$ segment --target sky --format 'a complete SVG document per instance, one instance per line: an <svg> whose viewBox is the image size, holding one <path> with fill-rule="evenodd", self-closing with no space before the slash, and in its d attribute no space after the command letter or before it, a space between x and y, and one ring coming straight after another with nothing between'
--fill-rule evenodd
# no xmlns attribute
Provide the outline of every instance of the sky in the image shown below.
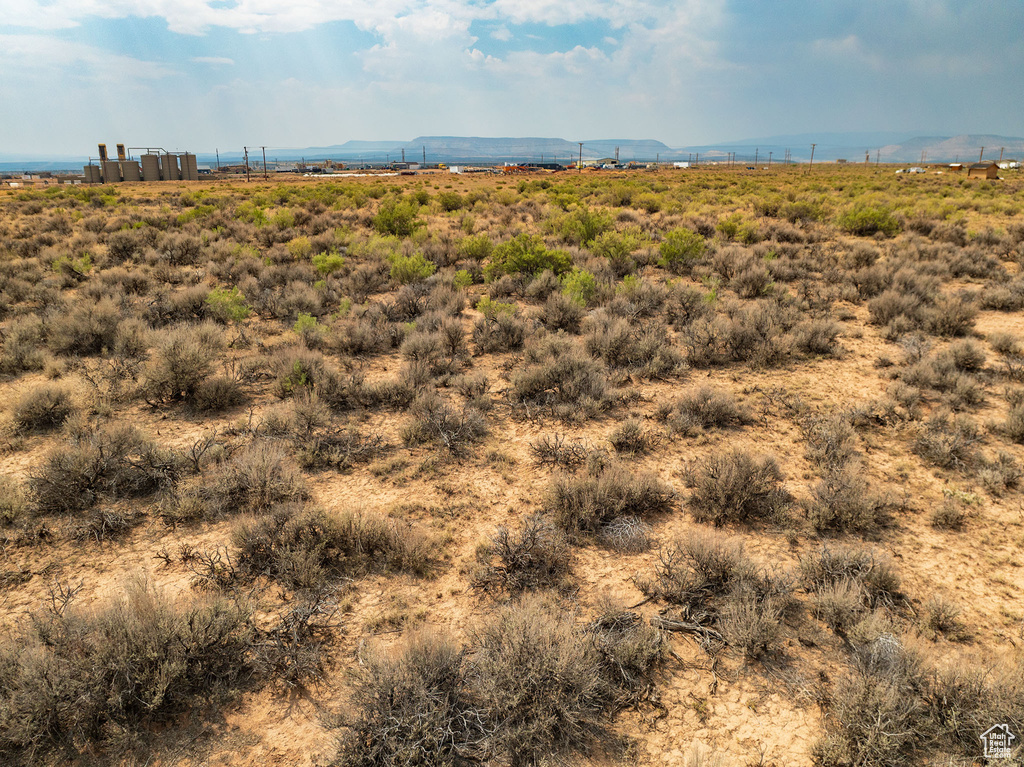
<svg viewBox="0 0 1024 767"><path fill-rule="evenodd" d="M94 155L97 142L203 152L239 150L242 145L290 148L341 144L349 140L408 140L421 135L553 137L565 139L654 139L679 147L789 133L893 131L949 136L972 133L1024 136L1024 109L1019 91L1024 79L1024 3L1017 0L340 0L0 0L0 155Z"/></svg>

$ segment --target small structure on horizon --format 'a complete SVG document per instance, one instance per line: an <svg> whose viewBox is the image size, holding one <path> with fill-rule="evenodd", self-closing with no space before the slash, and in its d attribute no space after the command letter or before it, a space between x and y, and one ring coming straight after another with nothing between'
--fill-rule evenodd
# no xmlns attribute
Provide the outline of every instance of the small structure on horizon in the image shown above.
<svg viewBox="0 0 1024 767"><path fill-rule="evenodd" d="M971 164L968 168L968 178L975 178L998 179L998 164L993 161L983 161Z"/></svg>

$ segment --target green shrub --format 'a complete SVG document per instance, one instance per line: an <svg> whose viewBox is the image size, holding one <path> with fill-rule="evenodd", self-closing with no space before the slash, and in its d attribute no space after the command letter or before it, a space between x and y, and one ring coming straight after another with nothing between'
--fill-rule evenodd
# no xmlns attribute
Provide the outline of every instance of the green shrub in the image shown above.
<svg viewBox="0 0 1024 767"><path fill-rule="evenodd" d="M563 292L574 302L581 306L587 306L595 295L597 288L597 283L593 274L586 270L575 267L570 272L562 275Z"/></svg>
<svg viewBox="0 0 1024 767"><path fill-rule="evenodd" d="M402 201L391 199L383 203L372 220L372 226L379 234L400 237L408 237L423 223L417 219L418 213L418 205L412 201Z"/></svg>
<svg viewBox="0 0 1024 767"><path fill-rule="evenodd" d="M461 209L465 202L463 198L459 193L451 191L452 192L442 192L438 193L437 198L439 204L442 210L446 212L452 212Z"/></svg>
<svg viewBox="0 0 1024 767"><path fill-rule="evenodd" d="M390 275L393 282L403 285L424 280L436 271L436 264L430 261L419 251L410 255L394 254L388 257L391 264Z"/></svg>
<svg viewBox="0 0 1024 767"><path fill-rule="evenodd" d="M246 298L236 285L231 288L214 288L207 294L206 301L209 310L210 316L222 322L239 322L251 315L251 309L246 302Z"/></svg>
<svg viewBox="0 0 1024 767"><path fill-rule="evenodd" d="M542 239L536 235L521 234L501 244L494 249L490 262L485 269L485 274L488 280L493 280L504 274L522 274L535 275L547 269L558 275L568 272L572 265L571 256L566 251L546 249Z"/></svg>
<svg viewBox="0 0 1024 767"><path fill-rule="evenodd" d="M676 229L666 234L659 248L660 259L659 264L677 274L686 273L694 262L703 257L706 249L706 243L703 237L698 233L688 229Z"/></svg>
<svg viewBox="0 0 1024 767"><path fill-rule="evenodd" d="M565 242L583 246L592 242L601 234L613 228L613 222L611 216L607 213L586 207L579 207L574 210L549 221L549 228Z"/></svg>
<svg viewBox="0 0 1024 767"><path fill-rule="evenodd" d="M891 238L900 232L901 226L899 219L887 208L880 206L858 203L838 216L837 223L842 230L850 234L861 236L870 236L879 232Z"/></svg>
<svg viewBox="0 0 1024 767"><path fill-rule="evenodd" d="M323 275L328 275L339 271L345 266L345 258L335 249L330 251L316 254L312 256L312 263L319 273Z"/></svg>
<svg viewBox="0 0 1024 767"><path fill-rule="evenodd" d="M471 260L481 262L490 257L494 249L494 243L487 234L481 233L482 234L468 236L459 240L456 246L456 251L460 257Z"/></svg>

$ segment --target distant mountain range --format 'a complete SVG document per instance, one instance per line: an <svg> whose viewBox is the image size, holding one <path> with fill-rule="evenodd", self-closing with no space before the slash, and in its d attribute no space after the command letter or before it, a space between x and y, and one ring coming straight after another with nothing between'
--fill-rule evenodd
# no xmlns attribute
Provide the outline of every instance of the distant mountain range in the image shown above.
<svg viewBox="0 0 1024 767"><path fill-rule="evenodd" d="M618 157L620 161L679 161L726 162L731 155L737 163L783 162L788 151L792 162L807 162L814 142L814 161L828 162L843 159L852 162L875 161L899 163L977 161L983 146L985 159L1020 159L1024 156L1024 138L982 134L962 135L953 137L912 135L890 132L856 133L834 133L781 135L723 143L672 147L653 139L596 139L583 141L582 156L586 160ZM566 164L579 158L580 143L557 138L529 137L492 138L445 136L421 136L408 141L352 140L340 145L268 150L267 159L271 161L319 161L331 159L353 163L363 162L375 164L398 161L417 162L460 164L499 164L505 162L555 162ZM0 172L79 170L87 157L53 157L0 154ZM221 152L219 158L221 165L242 162L242 152ZM217 160L217 154L199 152L198 162L213 165Z"/></svg>

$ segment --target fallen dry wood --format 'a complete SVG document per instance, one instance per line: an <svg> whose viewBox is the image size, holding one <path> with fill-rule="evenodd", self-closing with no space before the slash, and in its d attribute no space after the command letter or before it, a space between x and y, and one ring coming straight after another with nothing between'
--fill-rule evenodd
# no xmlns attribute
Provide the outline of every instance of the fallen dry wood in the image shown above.
<svg viewBox="0 0 1024 767"><path fill-rule="evenodd" d="M650 619L651 626L659 629L672 632L689 634L699 637L702 642L727 644L719 631L699 624L661 616L655 616Z"/></svg>

